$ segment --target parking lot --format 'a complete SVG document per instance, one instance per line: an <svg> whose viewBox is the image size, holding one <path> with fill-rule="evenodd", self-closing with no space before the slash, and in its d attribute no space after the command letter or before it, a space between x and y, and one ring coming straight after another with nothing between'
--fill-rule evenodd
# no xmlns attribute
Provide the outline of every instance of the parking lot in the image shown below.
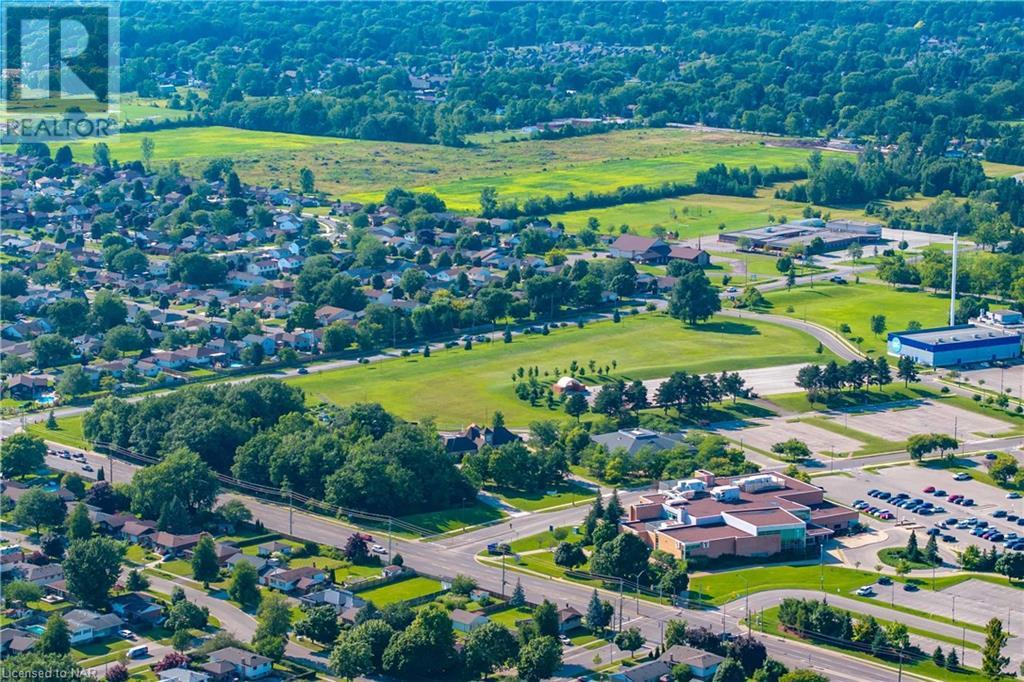
<svg viewBox="0 0 1024 682"><path fill-rule="evenodd" d="M878 410L868 409L833 418L838 423L845 423L851 428L894 441L904 440L912 435L920 433L942 433L962 439L970 436L987 437L1006 432L1014 427L1012 423L939 402L926 401L916 406L895 410Z"/></svg>
<svg viewBox="0 0 1024 682"><path fill-rule="evenodd" d="M744 429L733 436L737 440L741 438L744 444L769 452L773 444L795 438L804 442L815 455L827 455L831 452L840 453L854 452L864 445L861 441L829 431L811 424L781 419L772 419L768 420L755 420L761 425Z"/></svg>
<svg viewBox="0 0 1024 682"><path fill-rule="evenodd" d="M828 497L840 503L851 505L860 500L892 513L894 518L889 523L872 517L871 524L882 528L898 522L919 524L922 528L931 528L952 518L962 521L973 518L996 529L1004 535L1011 533L1024 537L1024 524L1019 524L1019 515L1024 513L1024 499L1006 499L1006 491L972 480L956 481L950 471L929 469L909 464L879 469L875 472L860 470L847 472L848 476L837 475L817 478L816 482L824 486ZM940 528L940 536L950 536L956 539L940 543L940 548L960 550L972 543L986 550L994 544L990 541L971 535L971 528L958 528L947 524L947 528ZM885 491L894 496L901 493L909 498L927 501L942 511L925 514L895 507L892 499L884 500L867 495L870 489ZM948 502L949 495L960 495L973 500L974 504L965 506ZM991 515L997 510L1006 511L1007 517L996 518ZM998 541L997 547L1001 552L1004 544ZM924 493L928 487L935 488L934 492ZM946 492L943 496L935 495L940 491Z"/></svg>

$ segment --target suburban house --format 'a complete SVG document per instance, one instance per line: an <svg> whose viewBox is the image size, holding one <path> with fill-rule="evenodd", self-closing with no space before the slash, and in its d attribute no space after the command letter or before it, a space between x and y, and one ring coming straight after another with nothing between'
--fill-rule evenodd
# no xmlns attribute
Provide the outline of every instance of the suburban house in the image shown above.
<svg viewBox="0 0 1024 682"><path fill-rule="evenodd" d="M205 672L190 670L186 668L175 668L158 672L158 682L206 682L211 679L211 675Z"/></svg>
<svg viewBox="0 0 1024 682"><path fill-rule="evenodd" d="M54 563L38 565L22 561L14 564L13 571L18 577L21 580L35 584L42 587L51 585L59 581L63 580L64 576L62 564Z"/></svg>
<svg viewBox="0 0 1024 682"><path fill-rule="evenodd" d="M345 610L351 608L361 608L367 602L351 591L335 587L328 588L304 595L299 598L300 604L311 606L329 605L333 606L336 612L340 614Z"/></svg>
<svg viewBox="0 0 1024 682"><path fill-rule="evenodd" d="M495 447L522 440L519 436L502 426L496 428L488 427L480 427L475 424L470 424L462 432L444 436L445 451L451 454L463 454L469 452L475 452L486 445Z"/></svg>
<svg viewBox="0 0 1024 682"><path fill-rule="evenodd" d="M612 258L623 258L640 263L657 265L666 263L669 258L671 247L667 242L657 238L642 237L637 235L625 234L618 237L608 248Z"/></svg>
<svg viewBox="0 0 1024 682"><path fill-rule="evenodd" d="M653 660L613 673L608 677L615 682L659 682L672 679L672 665L663 660Z"/></svg>
<svg viewBox="0 0 1024 682"><path fill-rule="evenodd" d="M225 561L224 564L233 570L238 563L245 562L251 564L259 574L267 569L270 564L267 558L258 556L241 553L237 553L228 557Z"/></svg>
<svg viewBox="0 0 1024 682"><path fill-rule="evenodd" d="M74 609L63 614L62 618L67 623L71 644L78 644L91 642L112 636L124 625L123 619L115 614L102 614L86 609Z"/></svg>
<svg viewBox="0 0 1024 682"><path fill-rule="evenodd" d="M257 550L258 557L270 557L273 553L278 552L287 556L291 554L293 548L291 545L283 542L275 541L270 541L258 545Z"/></svg>
<svg viewBox="0 0 1024 682"><path fill-rule="evenodd" d="M290 569L278 569L267 574L262 580L269 587L285 592L297 592L306 593L315 587L328 582L328 575L324 570L309 566Z"/></svg>
<svg viewBox="0 0 1024 682"><path fill-rule="evenodd" d="M468 633L486 624L489 620L485 615L456 608L450 614L453 628L457 631Z"/></svg>
<svg viewBox="0 0 1024 682"><path fill-rule="evenodd" d="M671 667L681 663L687 664L690 668L693 676L701 680L712 680L719 666L725 659L721 656L684 645L673 645L664 651L658 659L667 662Z"/></svg>
<svg viewBox="0 0 1024 682"><path fill-rule="evenodd" d="M232 666L236 674L242 679L258 679L269 674L272 669L272 661L266 657L234 647L227 647L210 653L208 658L211 664L226 663Z"/></svg>
<svg viewBox="0 0 1024 682"><path fill-rule="evenodd" d="M803 552L824 542L836 533L846 532L857 523L858 514L855 510L826 501L823 488L776 472L728 477L720 477L699 469L691 479L680 480L670 489L642 496L640 502L629 506L628 521L622 523L622 530L635 533L654 549L660 549L680 559L695 557L714 558L722 556L763 557L785 552Z"/></svg>
<svg viewBox="0 0 1024 682"><path fill-rule="evenodd" d="M133 592L115 597L111 600L111 610L130 624L151 626L157 625L164 620L164 608L146 593Z"/></svg>
<svg viewBox="0 0 1024 682"><path fill-rule="evenodd" d="M28 632L13 628L5 627L0 630L0 656L4 657L24 653L32 649L38 640L38 637Z"/></svg>
<svg viewBox="0 0 1024 682"><path fill-rule="evenodd" d="M201 533L184 535L179 535L162 531L159 531L152 536L152 544L154 548L163 555L171 555L176 556L181 554L197 545L202 535Z"/></svg>
<svg viewBox="0 0 1024 682"><path fill-rule="evenodd" d="M566 607L559 609L557 613L559 622L559 632L563 634L578 628L582 627L582 621L583 615L579 611L572 607L567 605Z"/></svg>

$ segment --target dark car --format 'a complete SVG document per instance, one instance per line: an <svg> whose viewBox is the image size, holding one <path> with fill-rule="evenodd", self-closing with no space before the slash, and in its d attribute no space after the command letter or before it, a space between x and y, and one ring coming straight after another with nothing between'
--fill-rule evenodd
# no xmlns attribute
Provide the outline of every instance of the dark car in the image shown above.
<svg viewBox="0 0 1024 682"><path fill-rule="evenodd" d="M878 578L878 584L883 585L889 585L892 583L892 579L890 577L886 576L883 575Z"/></svg>
<svg viewBox="0 0 1024 682"><path fill-rule="evenodd" d="M949 543L953 543L957 542L957 540L956 536L949 534L947 534L942 536L942 540L945 542Z"/></svg>
<svg viewBox="0 0 1024 682"><path fill-rule="evenodd" d="M985 460L993 460L997 459L997 453L993 452L989 452L984 455Z"/></svg>
<svg viewBox="0 0 1024 682"><path fill-rule="evenodd" d="M297 374L304 375L308 374L308 369L304 367L302 367L297 370Z"/></svg>
<svg viewBox="0 0 1024 682"><path fill-rule="evenodd" d="M918 586L916 584L907 582L909 583L904 584L903 589L905 591L911 592L915 592L919 590Z"/></svg>

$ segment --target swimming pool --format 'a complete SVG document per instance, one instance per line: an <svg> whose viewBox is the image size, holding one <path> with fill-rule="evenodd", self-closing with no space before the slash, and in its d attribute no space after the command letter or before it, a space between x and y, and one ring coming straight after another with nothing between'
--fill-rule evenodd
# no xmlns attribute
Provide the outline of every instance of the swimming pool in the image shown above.
<svg viewBox="0 0 1024 682"><path fill-rule="evenodd" d="M42 635L46 628L42 625L32 625L25 628L25 630L34 634L38 635Z"/></svg>

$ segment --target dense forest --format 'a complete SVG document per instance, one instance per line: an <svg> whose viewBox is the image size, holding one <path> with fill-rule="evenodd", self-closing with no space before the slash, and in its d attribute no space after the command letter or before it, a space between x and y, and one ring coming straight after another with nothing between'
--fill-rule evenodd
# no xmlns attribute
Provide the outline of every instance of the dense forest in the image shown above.
<svg viewBox="0 0 1024 682"><path fill-rule="evenodd" d="M123 11L123 89L153 95L169 84L196 86L174 96L174 105L195 110L197 119L251 128L381 139L462 144L466 134L487 129L516 128L559 117L620 117L653 126L683 122L797 135L853 135L889 142L906 132L919 143L932 131L935 118L944 117L943 135L950 139L990 140L1010 131L997 123L1024 116L1024 6L1018 3L553 3L164 2L126 4ZM1020 154L1019 135L1011 145L993 146L994 161Z"/></svg>

